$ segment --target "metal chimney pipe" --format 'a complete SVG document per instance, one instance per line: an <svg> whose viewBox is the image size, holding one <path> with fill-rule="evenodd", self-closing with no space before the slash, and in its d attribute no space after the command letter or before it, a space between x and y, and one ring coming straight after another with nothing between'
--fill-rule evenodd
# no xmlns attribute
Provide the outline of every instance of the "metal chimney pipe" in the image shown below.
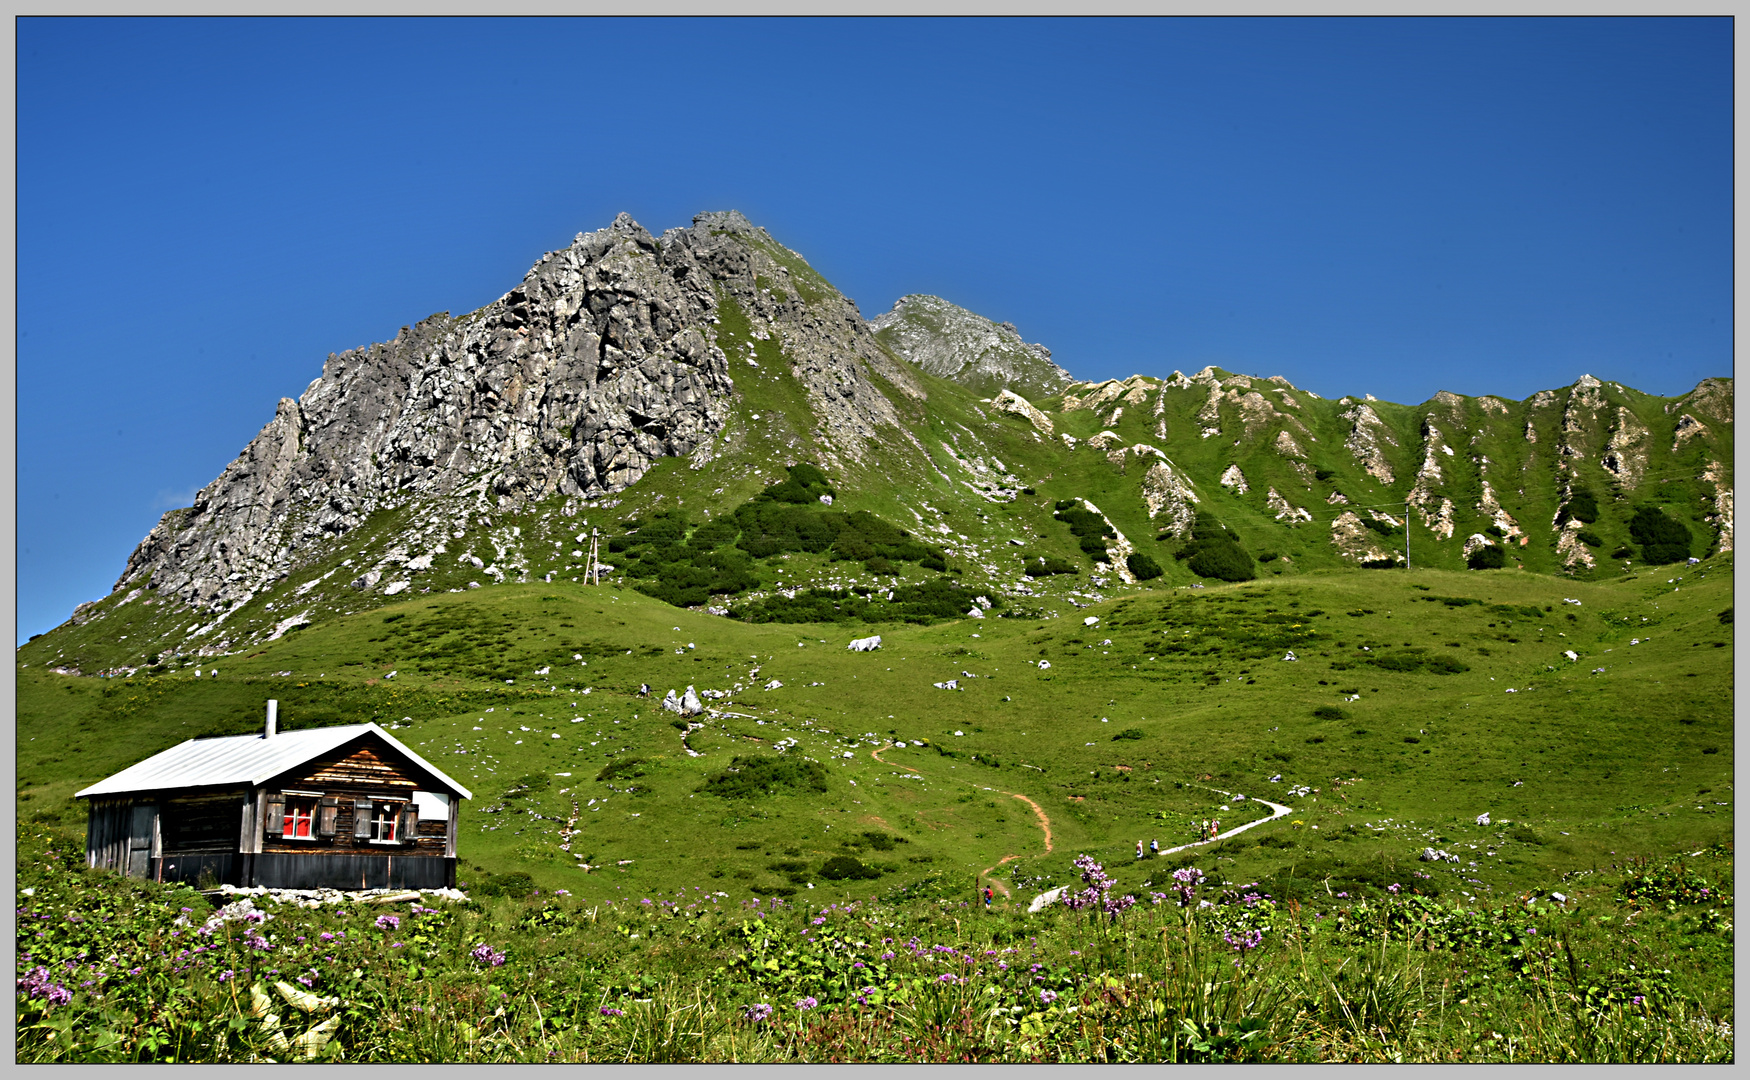
<svg viewBox="0 0 1750 1080"><path fill-rule="evenodd" d="M275 736L277 731L277 717L278 701L274 699L268 699L267 704L265 730L264 738L271 738Z"/></svg>

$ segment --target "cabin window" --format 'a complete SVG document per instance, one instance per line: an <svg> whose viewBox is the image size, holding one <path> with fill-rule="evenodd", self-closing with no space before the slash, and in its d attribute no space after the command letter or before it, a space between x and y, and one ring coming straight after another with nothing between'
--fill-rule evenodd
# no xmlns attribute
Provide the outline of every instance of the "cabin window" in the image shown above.
<svg viewBox="0 0 1750 1080"><path fill-rule="evenodd" d="M285 801L282 834L284 838L309 839L315 838L318 809L321 799L287 794Z"/></svg>
<svg viewBox="0 0 1750 1080"><path fill-rule="evenodd" d="M399 839L398 828L401 817L401 804L395 803L375 802L371 814L369 839L375 842L393 842Z"/></svg>

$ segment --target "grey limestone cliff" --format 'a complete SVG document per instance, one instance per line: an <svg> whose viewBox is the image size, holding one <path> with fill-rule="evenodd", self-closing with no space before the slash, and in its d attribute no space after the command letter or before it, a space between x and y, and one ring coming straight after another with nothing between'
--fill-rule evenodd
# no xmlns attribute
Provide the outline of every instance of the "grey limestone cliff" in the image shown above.
<svg viewBox="0 0 1750 1080"><path fill-rule="evenodd" d="M1072 381L1070 374L1052 361L1045 346L1026 343L1012 324L994 322L936 296L917 294L902 297L891 310L869 322L877 338L899 356L932 374L950 379L992 396L1005 388L1036 398L1059 392Z"/></svg>

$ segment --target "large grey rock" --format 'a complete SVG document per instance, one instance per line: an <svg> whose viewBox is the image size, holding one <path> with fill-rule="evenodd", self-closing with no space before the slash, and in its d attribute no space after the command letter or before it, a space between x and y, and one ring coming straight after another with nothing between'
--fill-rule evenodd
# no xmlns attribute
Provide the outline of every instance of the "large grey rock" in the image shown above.
<svg viewBox="0 0 1750 1080"><path fill-rule="evenodd" d="M992 395L1007 387L1037 397L1058 393L1072 381L1070 374L1052 361L1044 345L1026 343L1012 323L996 323L939 297L917 294L902 297L891 310L869 322L877 338L899 356L926 371Z"/></svg>

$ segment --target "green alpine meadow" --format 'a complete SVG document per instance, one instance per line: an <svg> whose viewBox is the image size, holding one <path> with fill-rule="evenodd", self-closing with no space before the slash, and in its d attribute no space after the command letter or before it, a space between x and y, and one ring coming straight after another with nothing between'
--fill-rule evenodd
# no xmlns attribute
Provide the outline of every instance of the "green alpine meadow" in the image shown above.
<svg viewBox="0 0 1750 1080"><path fill-rule="evenodd" d="M222 473L141 540L111 592L17 649L17 1059L21 1062L1729 1062L1733 1060L1733 379L1716 377L1670 399L1585 375L1519 401L1442 392L1417 405L1317 394L1274 376L1206 369L1080 383L1014 327L920 294L869 321L802 257L730 210L654 235L626 215L548 255L494 304L409 322L393 340L329 356ZM174 865L186 828L158 808L135 874L96 866L92 786L191 740L274 738L367 723L455 783L453 887L272 889ZM261 840L228 802L211 851L262 852ZM282 800L324 795L287 782Z"/></svg>

